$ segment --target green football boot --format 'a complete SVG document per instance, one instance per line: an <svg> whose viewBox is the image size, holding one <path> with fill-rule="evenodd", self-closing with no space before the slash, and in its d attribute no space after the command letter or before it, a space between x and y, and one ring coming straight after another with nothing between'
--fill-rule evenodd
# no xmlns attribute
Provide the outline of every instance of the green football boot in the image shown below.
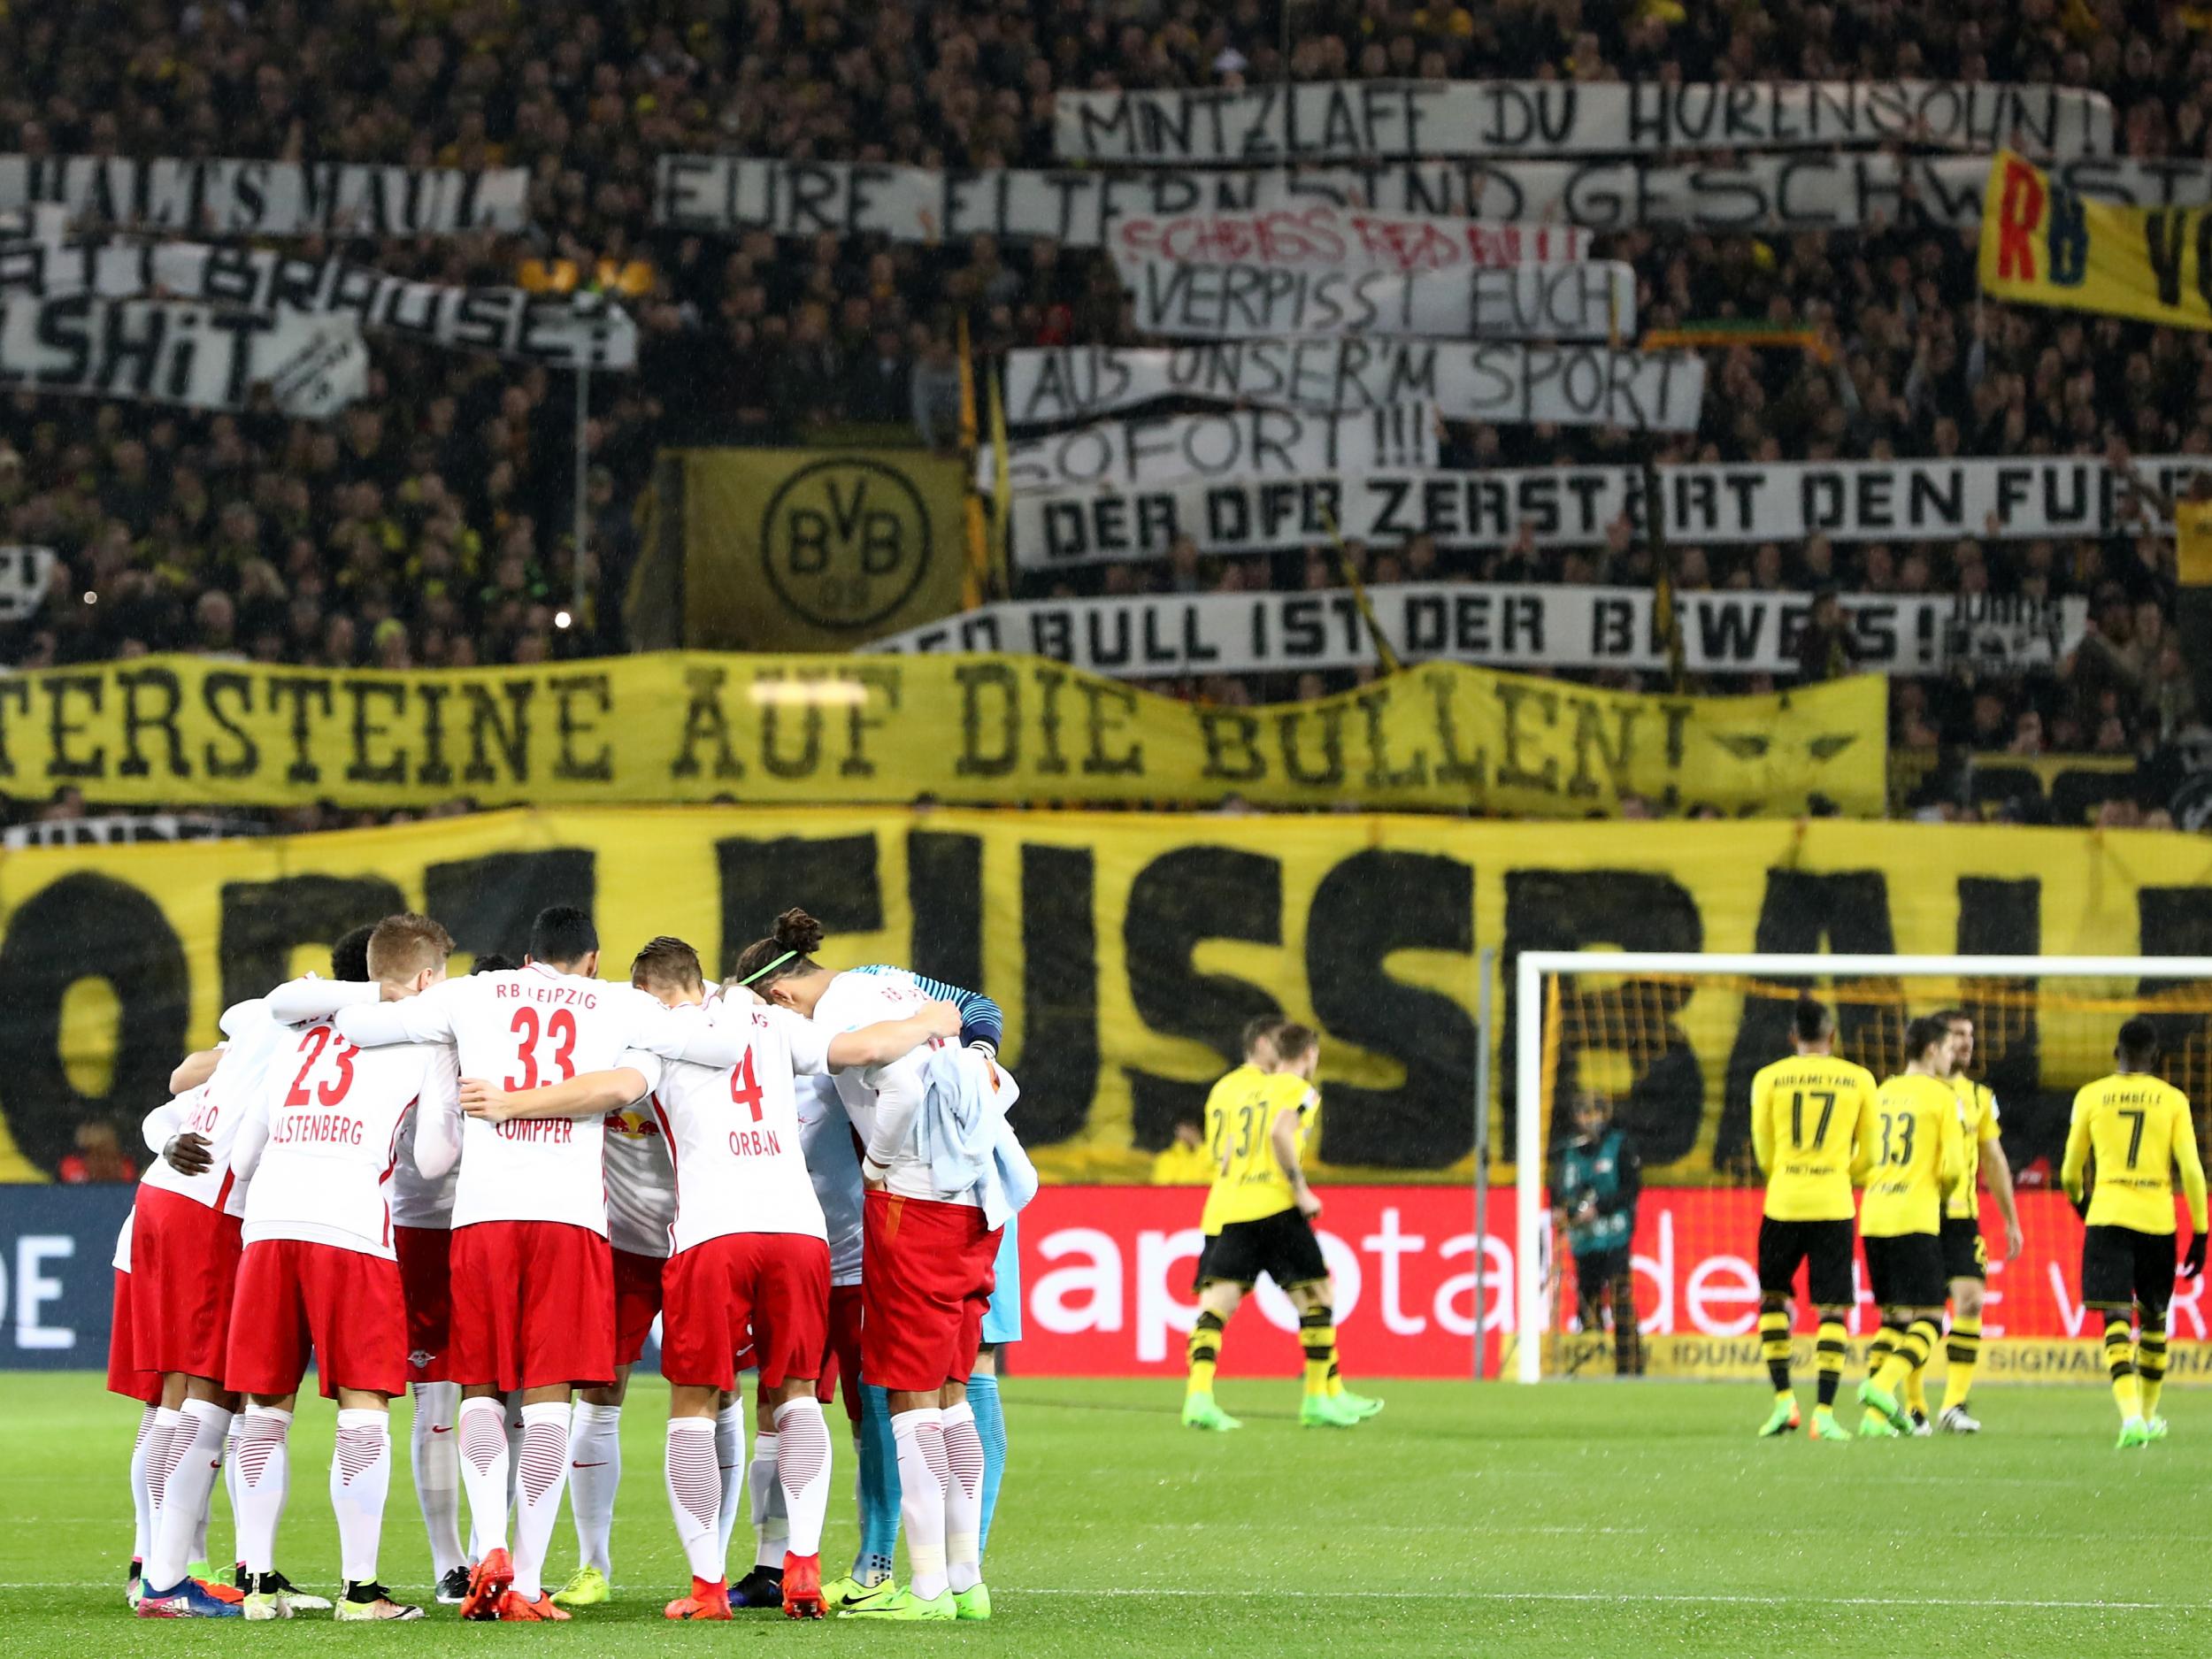
<svg viewBox="0 0 2212 1659"><path fill-rule="evenodd" d="M1796 1431L1801 1425L1801 1418L1796 1399L1793 1396L1778 1397L1771 1414L1757 1432L1760 1438L1774 1438Z"/></svg>
<svg viewBox="0 0 2212 1659"><path fill-rule="evenodd" d="M1210 1393L1187 1394L1182 1407L1181 1420L1183 1426L1203 1430L1223 1432L1237 1430L1243 1426L1240 1420L1229 1416L1220 1409Z"/></svg>

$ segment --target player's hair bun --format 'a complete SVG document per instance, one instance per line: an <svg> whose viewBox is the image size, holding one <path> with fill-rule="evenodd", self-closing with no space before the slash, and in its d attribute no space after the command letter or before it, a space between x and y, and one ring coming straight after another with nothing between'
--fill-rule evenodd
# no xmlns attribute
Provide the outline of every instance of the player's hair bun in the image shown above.
<svg viewBox="0 0 2212 1659"><path fill-rule="evenodd" d="M794 908L784 912L777 918L772 929L773 939L780 949L795 952L803 956L811 956L822 945L826 934L821 924L803 909Z"/></svg>

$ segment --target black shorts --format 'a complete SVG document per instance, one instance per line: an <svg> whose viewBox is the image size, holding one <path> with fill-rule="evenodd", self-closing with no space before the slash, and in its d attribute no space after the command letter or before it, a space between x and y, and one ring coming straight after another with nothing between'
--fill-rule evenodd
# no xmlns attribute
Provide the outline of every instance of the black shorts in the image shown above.
<svg viewBox="0 0 2212 1659"><path fill-rule="evenodd" d="M1892 1236L1867 1236L1863 1240L1870 1284L1875 1302L1880 1308L1939 1309L1947 1298L1942 1249L1936 1233L1910 1233Z"/></svg>
<svg viewBox="0 0 2212 1659"><path fill-rule="evenodd" d="M1294 1208L1259 1219L1224 1224L1219 1233L1208 1240L1200 1259L1196 1279L1200 1286L1209 1280L1225 1280L1249 1286L1264 1272L1279 1288L1325 1279L1329 1271L1310 1224Z"/></svg>
<svg viewBox="0 0 2212 1659"><path fill-rule="evenodd" d="M1941 1219L1939 1237L1946 1281L1964 1279L1986 1279L1987 1245L1977 1219L1946 1216Z"/></svg>
<svg viewBox="0 0 2212 1659"><path fill-rule="evenodd" d="M1806 1264L1809 1301L1817 1307L1849 1307L1855 1298L1852 1279L1853 1224L1849 1219L1789 1220L1762 1217L1758 1235L1757 1264L1760 1290L1766 1294L1791 1295L1800 1263Z"/></svg>
<svg viewBox="0 0 2212 1659"><path fill-rule="evenodd" d="M2119 1225L2100 1225L2085 1228L2082 1257L2082 1292L2085 1303L2124 1307L2132 1301L2149 1310L2163 1312L2170 1300L2176 1271L2176 1240L2174 1233L2144 1232Z"/></svg>

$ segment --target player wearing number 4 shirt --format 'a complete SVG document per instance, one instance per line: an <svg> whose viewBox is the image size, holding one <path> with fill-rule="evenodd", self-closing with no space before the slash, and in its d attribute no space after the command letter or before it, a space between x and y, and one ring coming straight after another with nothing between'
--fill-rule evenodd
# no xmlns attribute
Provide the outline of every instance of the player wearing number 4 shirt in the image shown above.
<svg viewBox="0 0 2212 1659"><path fill-rule="evenodd" d="M649 1094L675 1171L677 1200L665 1277L662 1370L672 1386L665 1471L671 1506L692 1572L692 1593L668 1604L670 1618L725 1619L730 1617L720 1516L723 1478L715 1444L717 1407L735 1384L734 1355L751 1339L764 1392L776 1399L777 1470L791 1525L783 1575L783 1608L794 1618L823 1615L818 1552L830 1483L831 1444L813 1384L826 1340L830 1262L823 1217L803 1161L793 1076L891 1061L933 1037L957 1033L958 1011L944 1004L924 1005L914 1018L833 1038L787 1011L733 1001L709 1011L697 954L681 940L654 940L633 964L634 983L673 1010L690 1063L665 1065L649 1053L626 1054L620 1065L524 1099L471 1079L465 1088L470 1114L501 1120L515 1110L595 1113Z"/></svg>
<svg viewBox="0 0 2212 1659"><path fill-rule="evenodd" d="M464 1617L564 1621L569 1617L542 1590L543 1565L568 1473L571 1389L611 1384L615 1377L612 1273L608 1243L601 1119L534 1118L468 1122L453 1214L450 1373L465 1392L457 1425L463 1481L483 1551L462 1607ZM659 1048L669 1021L664 1009L631 987L596 981L599 941L589 917L572 907L554 906L536 917L523 968L449 980L410 1001L345 1008L337 1018L338 1033L365 1048L398 1042L444 1041L454 1046L462 1076L503 1082L511 1092L527 1093L613 1064L626 1048ZM509 1452L502 1394L518 1388L524 1394L513 1553L507 1547Z"/></svg>
<svg viewBox="0 0 2212 1659"><path fill-rule="evenodd" d="M1870 1072L1834 1055L1835 1021L1828 1007L1805 996L1793 1010L1793 1056L1763 1067L1754 1077L1751 1093L1751 1128L1755 1154L1768 1179L1757 1246L1762 1350L1775 1392L1774 1406L1759 1434L1766 1438L1794 1431L1801 1421L1790 1379L1791 1306L1800 1265L1805 1267L1809 1298L1817 1311L1816 1410L1810 1437L1820 1441L1846 1442L1851 1436L1832 1415L1846 1354L1846 1317L1854 1300L1852 1168L1857 1153L1872 1138L1877 1090Z"/></svg>
<svg viewBox="0 0 2212 1659"><path fill-rule="evenodd" d="M336 1610L340 1620L417 1619L422 1609L396 1602L377 1578L377 1555L391 1467L388 1401L407 1386L407 1330L388 1197L404 1126L414 1118L413 1157L421 1176L434 1179L451 1166L460 1149L457 1076L450 1050L422 1044L358 1050L325 1018L307 1025L272 1061L240 1132L233 1166L251 1182L226 1364L226 1386L249 1400L240 1434L239 1548L250 1578L246 1618L288 1617L291 1607L273 1570L273 1551L288 1483L288 1428L311 1348L324 1393L339 1405L329 1488L338 1523L346 1594ZM406 914L380 922L368 941L368 968L381 995L411 999L442 980L453 941L435 921Z"/></svg>

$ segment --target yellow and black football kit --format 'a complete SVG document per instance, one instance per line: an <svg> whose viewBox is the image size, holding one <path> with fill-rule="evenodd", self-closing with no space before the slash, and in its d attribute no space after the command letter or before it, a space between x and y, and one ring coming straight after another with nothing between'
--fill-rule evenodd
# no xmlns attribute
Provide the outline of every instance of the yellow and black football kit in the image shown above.
<svg viewBox="0 0 2212 1659"><path fill-rule="evenodd" d="M1939 1308L1946 1298L1939 1233L1944 1200L1960 1179L1966 1162L1957 1097L1946 1079L1909 1072L1884 1081L1878 1093L1872 1132L1860 1151L1866 1187L1859 1221L1870 1283L1877 1303L1886 1308Z"/></svg>
<svg viewBox="0 0 2212 1659"><path fill-rule="evenodd" d="M2001 1138L1998 1101L1987 1086L1961 1075L1950 1080L1960 1109L1965 1165L1961 1181L1946 1200L1939 1233L1947 1280L1986 1278L1987 1246L1979 1224L1979 1171L1983 1148Z"/></svg>
<svg viewBox="0 0 2212 1659"><path fill-rule="evenodd" d="M1816 1306L1844 1306L1852 1301L1851 1274L1854 1163L1860 1147L1870 1140L1877 1112L1876 1080L1865 1068L1833 1056L1805 1054L1773 1063L1755 1073L1750 1095L1753 1149L1768 1179L1757 1246L1761 1291L1788 1295L1801 1263L1806 1263L1810 1298Z"/></svg>
<svg viewBox="0 0 2212 1659"><path fill-rule="evenodd" d="M1310 1226L1298 1210L1288 1174L1277 1158L1272 1141L1273 1125L1285 1111L1299 1114L1302 1141L1304 1120L1318 1109L1318 1096L1310 1083L1294 1073L1265 1074L1255 1071L1234 1088L1226 1087L1235 1072L1209 1096L1206 1144L1216 1171L1201 1223L1209 1236L1199 1264L1198 1280L1222 1279L1250 1286L1263 1271L1282 1287L1326 1278L1326 1265Z"/></svg>

